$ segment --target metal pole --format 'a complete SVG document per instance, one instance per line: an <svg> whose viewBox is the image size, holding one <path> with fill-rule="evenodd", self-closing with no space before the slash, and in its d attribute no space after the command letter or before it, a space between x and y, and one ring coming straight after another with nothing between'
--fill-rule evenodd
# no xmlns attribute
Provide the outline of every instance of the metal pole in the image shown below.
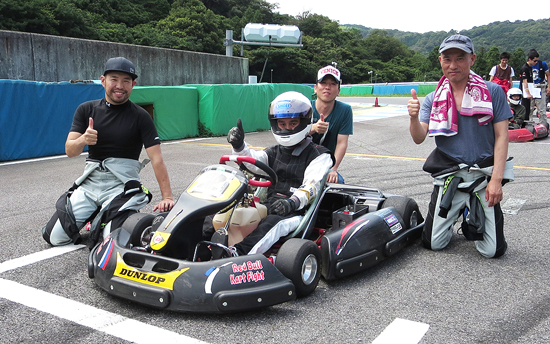
<svg viewBox="0 0 550 344"><path fill-rule="evenodd" d="M226 46L226 56L233 56L233 31L231 30L226 30L226 38L224 42L224 43Z"/></svg>
<svg viewBox="0 0 550 344"><path fill-rule="evenodd" d="M259 83L261 83L261 81L262 81L266 66L268 59L269 58L266 58L262 71L262 72Z"/></svg>

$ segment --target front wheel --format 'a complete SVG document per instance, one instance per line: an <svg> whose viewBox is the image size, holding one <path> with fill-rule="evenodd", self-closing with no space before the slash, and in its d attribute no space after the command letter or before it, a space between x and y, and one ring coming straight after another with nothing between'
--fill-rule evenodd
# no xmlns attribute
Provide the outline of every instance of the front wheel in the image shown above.
<svg viewBox="0 0 550 344"><path fill-rule="evenodd" d="M133 246L139 246L143 247L149 244L148 240L152 231L152 225L155 218L155 215L143 213L136 213L127 218L125 222L123 223L122 228L127 231L130 235L130 239L129 243Z"/></svg>
<svg viewBox="0 0 550 344"><path fill-rule="evenodd" d="M388 196L382 205L382 208L394 207L401 216L405 223L406 229L409 229L415 227L424 221L417 204L413 199L407 197L399 196Z"/></svg>
<svg viewBox="0 0 550 344"><path fill-rule="evenodd" d="M293 282L298 297L303 297L307 296L313 292L317 286L320 278L320 271L321 253L319 248L313 241L302 239L292 238L285 242L281 247L277 255L275 262L275 266L282 274Z"/></svg>

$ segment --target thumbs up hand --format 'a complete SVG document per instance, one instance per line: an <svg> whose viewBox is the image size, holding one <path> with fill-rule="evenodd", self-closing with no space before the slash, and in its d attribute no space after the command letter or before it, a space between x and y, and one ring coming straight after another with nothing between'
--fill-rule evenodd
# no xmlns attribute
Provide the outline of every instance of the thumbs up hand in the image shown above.
<svg viewBox="0 0 550 344"><path fill-rule="evenodd" d="M417 93L415 89L411 89L411 95L412 99L409 100L407 105L409 114L411 118L417 118L419 114L420 106L420 101L418 100Z"/></svg>
<svg viewBox="0 0 550 344"><path fill-rule="evenodd" d="M245 132L244 132L241 119L239 118L237 122L237 126L230 129L228 133L227 140L232 146L235 151L240 151L245 148L244 147L244 142Z"/></svg>
<svg viewBox="0 0 550 344"><path fill-rule="evenodd" d="M320 119L313 125L313 129L316 133L323 134L328 130L329 124L328 122L325 122L325 115L321 113L320 115Z"/></svg>
<svg viewBox="0 0 550 344"><path fill-rule="evenodd" d="M98 134L97 130L93 130L93 119L91 116L89 119L89 125L84 134L83 135L84 141L86 145L93 145L97 144L97 134Z"/></svg>

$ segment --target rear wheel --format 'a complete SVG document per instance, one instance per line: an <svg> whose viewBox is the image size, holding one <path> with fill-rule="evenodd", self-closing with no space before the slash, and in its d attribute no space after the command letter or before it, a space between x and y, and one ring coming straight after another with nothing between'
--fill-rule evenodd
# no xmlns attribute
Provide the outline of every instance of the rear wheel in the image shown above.
<svg viewBox="0 0 550 344"><path fill-rule="evenodd" d="M406 229L412 228L423 222L424 220L419 210L417 203L412 199L407 197L399 196L388 196L382 205L382 208L394 207L401 216L406 225Z"/></svg>
<svg viewBox="0 0 550 344"><path fill-rule="evenodd" d="M304 297L312 293L316 288L320 278L320 271L321 253L319 248L314 242L303 239L292 238L285 242L281 247L277 255L275 263L276 268L286 277L290 279L293 283L298 297Z"/></svg>

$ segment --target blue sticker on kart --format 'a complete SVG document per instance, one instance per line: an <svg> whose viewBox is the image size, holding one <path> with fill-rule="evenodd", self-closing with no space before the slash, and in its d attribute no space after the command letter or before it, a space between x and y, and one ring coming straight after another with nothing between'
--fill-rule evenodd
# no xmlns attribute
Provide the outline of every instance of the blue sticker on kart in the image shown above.
<svg viewBox="0 0 550 344"><path fill-rule="evenodd" d="M394 234L398 232L403 229L402 225L394 214L390 214L389 216L384 217L384 221L387 223L390 228L390 231Z"/></svg>
<svg viewBox="0 0 550 344"><path fill-rule="evenodd" d="M384 220L390 227L399 222L397 218L394 214L390 214L390 215L384 218Z"/></svg>

